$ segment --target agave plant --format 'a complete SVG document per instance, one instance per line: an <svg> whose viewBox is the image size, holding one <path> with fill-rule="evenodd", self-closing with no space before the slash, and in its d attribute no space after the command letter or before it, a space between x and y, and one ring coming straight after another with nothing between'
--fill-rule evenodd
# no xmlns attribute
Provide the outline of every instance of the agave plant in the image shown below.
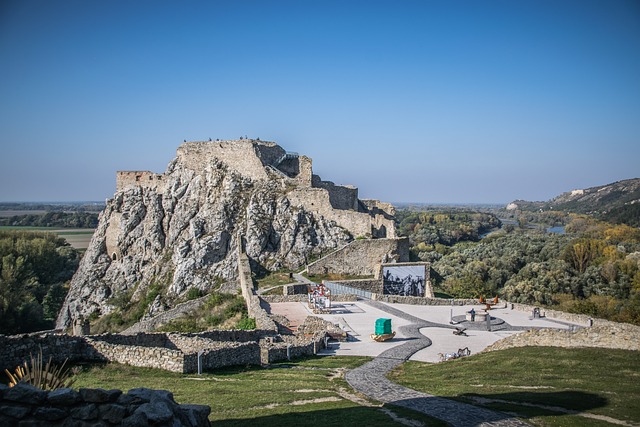
<svg viewBox="0 0 640 427"><path fill-rule="evenodd" d="M42 349L40 348L39 353L34 357L30 354L30 364L25 360L22 365L16 367L13 374L5 369L5 373L9 376L9 387L12 387L21 382L30 384L43 390L53 390L61 388L67 388L71 386L75 380L71 378L71 375L77 373L76 369L64 369L67 359L58 367L52 364L52 357L50 356L46 365L43 365Z"/></svg>

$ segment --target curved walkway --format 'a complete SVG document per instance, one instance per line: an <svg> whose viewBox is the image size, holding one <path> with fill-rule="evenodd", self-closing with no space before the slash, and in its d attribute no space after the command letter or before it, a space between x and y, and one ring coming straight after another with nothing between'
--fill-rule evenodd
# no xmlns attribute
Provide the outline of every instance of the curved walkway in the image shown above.
<svg viewBox="0 0 640 427"><path fill-rule="evenodd" d="M373 360L346 373L346 381L356 390L378 401L395 405L418 411L445 421L455 427L484 426L529 426L529 424L506 414L435 396L413 390L394 383L385 377L387 373L407 360L411 355L420 350L431 345L431 340L420 333L420 328L429 327L452 327L425 321L396 309L375 301L366 301L365 303L413 323L399 328L409 340L404 344L392 348L382 353Z"/></svg>

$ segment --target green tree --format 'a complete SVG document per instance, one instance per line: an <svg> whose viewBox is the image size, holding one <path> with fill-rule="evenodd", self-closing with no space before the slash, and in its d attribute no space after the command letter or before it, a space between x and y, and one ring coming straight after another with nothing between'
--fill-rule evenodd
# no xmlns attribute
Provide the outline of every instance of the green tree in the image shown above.
<svg viewBox="0 0 640 427"><path fill-rule="evenodd" d="M67 293L67 289L61 284L58 283L51 286L48 291L44 298L42 303L43 309L44 318L50 320L54 320L57 316L64 302Z"/></svg>

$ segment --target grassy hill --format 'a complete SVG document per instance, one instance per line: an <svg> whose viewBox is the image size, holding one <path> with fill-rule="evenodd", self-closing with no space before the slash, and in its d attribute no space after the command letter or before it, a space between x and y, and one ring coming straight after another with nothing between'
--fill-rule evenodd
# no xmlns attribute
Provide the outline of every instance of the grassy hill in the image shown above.
<svg viewBox="0 0 640 427"><path fill-rule="evenodd" d="M600 186L566 192L546 202L534 202L519 200L512 202L512 206L517 206L517 209L524 211L560 211L585 214L591 215L599 219L614 223L622 223L636 227L640 226L640 178L634 178Z"/></svg>

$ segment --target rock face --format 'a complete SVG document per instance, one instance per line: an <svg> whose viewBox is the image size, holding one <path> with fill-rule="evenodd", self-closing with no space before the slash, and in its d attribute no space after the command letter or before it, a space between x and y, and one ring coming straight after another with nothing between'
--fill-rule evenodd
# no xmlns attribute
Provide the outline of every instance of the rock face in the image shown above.
<svg viewBox="0 0 640 427"><path fill-rule="evenodd" d="M254 266L274 270L284 267L295 268L305 263L309 258L339 247L358 237L396 237L391 205L372 200L360 201L355 187L336 185L312 174L310 158L287 152L274 143L251 140L188 142L178 148L177 155L163 174L140 171L117 172L117 190L113 198L108 200L91 243L72 282L67 298L57 320L57 327L68 327L75 318L108 314L114 309L108 302L113 296L124 295L135 300L141 298L152 287L162 290L167 301L154 301L154 310L182 295L192 286L207 292L221 287L228 290L237 287L237 271L236 248L242 243Z"/></svg>

